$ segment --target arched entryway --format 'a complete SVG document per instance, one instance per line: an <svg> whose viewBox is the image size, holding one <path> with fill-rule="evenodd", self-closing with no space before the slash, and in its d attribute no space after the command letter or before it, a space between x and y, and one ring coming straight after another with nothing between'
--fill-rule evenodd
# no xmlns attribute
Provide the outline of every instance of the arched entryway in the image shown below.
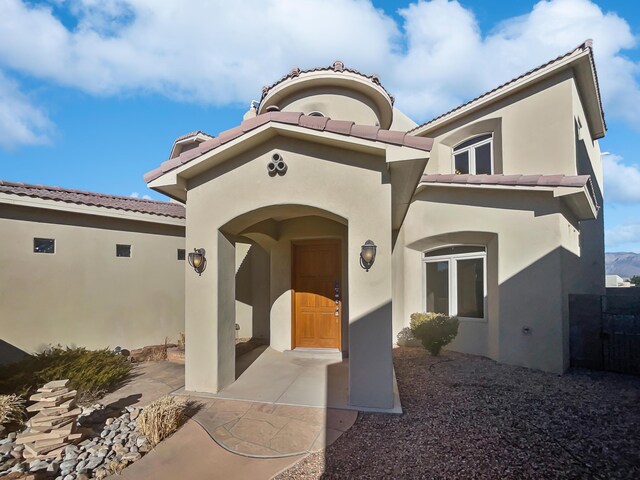
<svg viewBox="0 0 640 480"><path fill-rule="evenodd" d="M348 349L348 276L346 252L348 241L347 221L343 218L321 209L296 205L278 205L258 209L238 216L221 227L219 231L234 248L234 270L235 308L228 310L223 320L234 324L236 335L244 338L251 337L264 341L277 351L285 351L300 348L328 349L346 353ZM218 269L219 283L227 281L225 269Z"/></svg>

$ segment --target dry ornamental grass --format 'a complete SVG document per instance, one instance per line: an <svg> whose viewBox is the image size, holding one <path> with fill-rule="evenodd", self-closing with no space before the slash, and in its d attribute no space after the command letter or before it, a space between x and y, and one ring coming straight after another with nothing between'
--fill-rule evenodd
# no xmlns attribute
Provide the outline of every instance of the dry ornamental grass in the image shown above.
<svg viewBox="0 0 640 480"><path fill-rule="evenodd" d="M143 408L137 420L137 430L148 439L153 447L176 431L185 422L185 412L187 407L187 403L185 399L181 397L169 396L164 396Z"/></svg>
<svg viewBox="0 0 640 480"><path fill-rule="evenodd" d="M25 418L25 402L23 398L14 394L9 395L0 395L0 425L11 424L22 424Z"/></svg>

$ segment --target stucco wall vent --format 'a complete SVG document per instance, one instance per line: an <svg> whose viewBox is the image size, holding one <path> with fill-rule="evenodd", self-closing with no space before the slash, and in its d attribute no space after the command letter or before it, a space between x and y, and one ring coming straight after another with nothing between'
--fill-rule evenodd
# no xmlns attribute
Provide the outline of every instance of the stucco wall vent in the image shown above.
<svg viewBox="0 0 640 480"><path fill-rule="evenodd" d="M271 160L267 165L267 169L270 176L275 176L276 174L280 175L284 175L286 172L288 167L283 158L279 153L273 153Z"/></svg>

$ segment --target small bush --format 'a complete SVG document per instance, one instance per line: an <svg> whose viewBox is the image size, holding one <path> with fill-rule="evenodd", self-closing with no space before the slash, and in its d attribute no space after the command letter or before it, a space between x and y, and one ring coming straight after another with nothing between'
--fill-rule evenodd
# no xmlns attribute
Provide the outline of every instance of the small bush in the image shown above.
<svg viewBox="0 0 640 480"><path fill-rule="evenodd" d="M402 346L414 347L421 346L421 342L415 338L410 327L404 327L397 335L397 345Z"/></svg>
<svg viewBox="0 0 640 480"><path fill-rule="evenodd" d="M25 401L22 397L12 394L10 395L0 395L0 425L8 425L12 424L17 425L21 425L24 421L26 417L25 405Z"/></svg>
<svg viewBox="0 0 640 480"><path fill-rule="evenodd" d="M459 320L457 317L450 317L446 315L437 313L415 313L411 315L411 320L410 324L413 335L421 341L425 349L435 356L439 354L442 347L450 343L456 336L458 332Z"/></svg>
<svg viewBox="0 0 640 480"><path fill-rule="evenodd" d="M186 340L185 333L180 331L177 343L178 347L183 350L185 349Z"/></svg>
<svg viewBox="0 0 640 480"><path fill-rule="evenodd" d="M9 394L14 393L27 397L43 384L53 380L68 378L70 387L78 391L80 398L93 399L117 387L130 374L131 366L124 356L115 354L107 349L91 351L84 348L64 348L60 346L48 348L43 353L28 357L16 363L0 366L0 394Z"/></svg>
<svg viewBox="0 0 640 480"><path fill-rule="evenodd" d="M187 400L181 397L171 396L164 396L143 408L137 419L137 430L148 439L152 446L156 445L176 431L184 422L186 419Z"/></svg>

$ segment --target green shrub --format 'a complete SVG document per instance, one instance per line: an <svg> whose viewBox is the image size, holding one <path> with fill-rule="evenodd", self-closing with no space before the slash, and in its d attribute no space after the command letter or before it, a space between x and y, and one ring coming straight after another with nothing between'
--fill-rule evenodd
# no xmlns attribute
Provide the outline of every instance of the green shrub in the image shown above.
<svg viewBox="0 0 640 480"><path fill-rule="evenodd" d="M437 313L415 313L411 315L410 327L413 335L421 341L425 349L435 356L439 354L442 347L450 343L456 336L458 332L459 320L457 317L450 317L446 315Z"/></svg>
<svg viewBox="0 0 640 480"><path fill-rule="evenodd" d="M48 348L42 353L27 357L20 361L9 365L0 366L0 394L9 394L14 393L26 397L34 393L36 389L49 381L68 378L70 387L77 390L80 398L96 398L115 388L128 377L131 369L130 363L122 356L113 353L107 349L91 351L84 348L64 348L60 346Z"/></svg>

